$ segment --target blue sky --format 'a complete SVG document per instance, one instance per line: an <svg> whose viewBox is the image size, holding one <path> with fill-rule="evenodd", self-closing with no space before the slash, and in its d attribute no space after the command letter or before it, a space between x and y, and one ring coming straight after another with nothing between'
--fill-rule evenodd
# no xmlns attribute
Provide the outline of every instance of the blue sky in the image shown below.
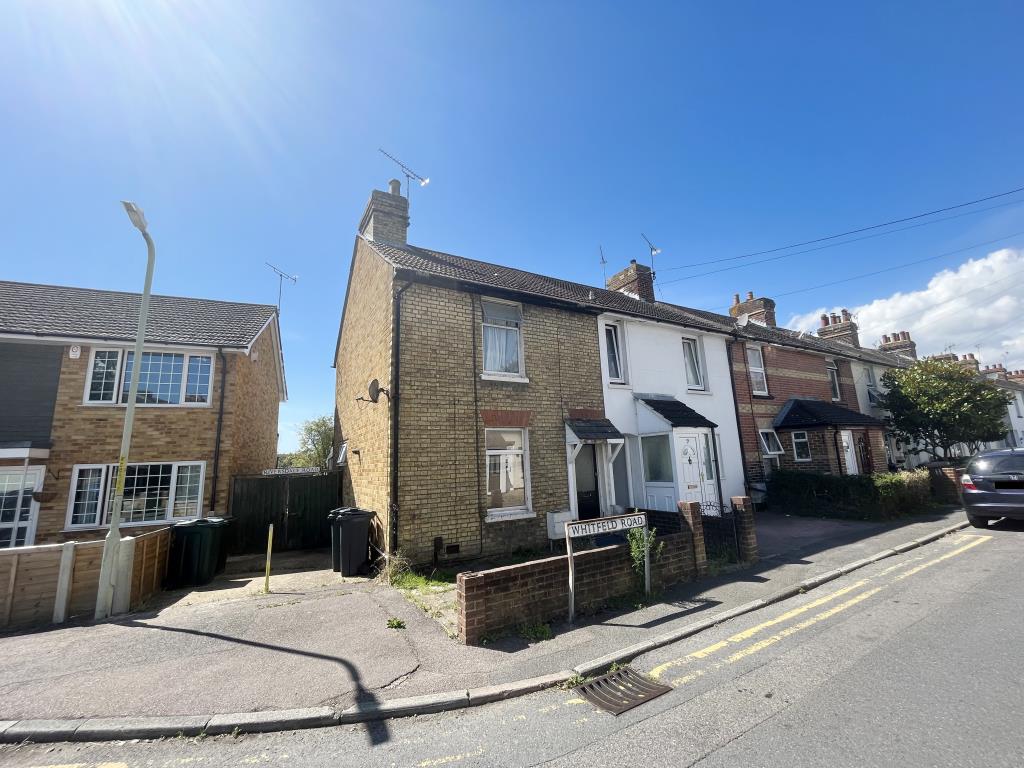
<svg viewBox="0 0 1024 768"><path fill-rule="evenodd" d="M0 88L5 104L0 137L5 148L0 203L0 254L6 279L137 291L143 279L142 244L117 202L130 197L144 206L160 251L154 289L162 293L274 303L278 287L265 260L299 275L298 285L285 287L282 322L291 399L281 410L282 449L294 449L297 423L333 409L332 357L354 233L371 187L382 188L395 169L376 149L384 146L433 181L413 191L410 242L600 285L599 244L613 272L632 258L647 258L641 230L664 250L656 265L664 299L699 307L723 309L735 291L770 296L990 241L995 243L879 276L779 298L779 319L803 323L823 307L863 308L870 336L908 305L921 314L900 322L941 352L924 324L930 301L943 302L952 333L969 314L972 326L957 344L967 352L974 333L1017 368L1024 365L1018 327L989 332L997 321L953 300L991 275L994 288L974 293L979 306L1017 312L1014 264L1023 266L1024 205L1011 205L840 247L678 282L667 281L712 269L686 265L800 241L1024 186L1024 73L1018 52L1024 9L1020 3L540 3L145 2L14 0L0 8ZM867 319L877 301L889 302L883 319ZM1002 246L1012 249L992 263L983 259Z"/></svg>

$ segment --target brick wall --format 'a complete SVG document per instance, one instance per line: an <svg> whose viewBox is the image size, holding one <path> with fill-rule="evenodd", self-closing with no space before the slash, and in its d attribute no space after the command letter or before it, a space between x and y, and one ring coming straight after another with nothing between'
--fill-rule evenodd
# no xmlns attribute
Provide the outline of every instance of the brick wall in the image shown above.
<svg viewBox="0 0 1024 768"><path fill-rule="evenodd" d="M832 393L824 356L795 349L765 345L761 347L765 364L769 396L760 396L752 393L746 361L746 343L730 342L729 351L737 400L744 463L751 481L763 481L764 474L757 430L771 428L778 413L790 398L806 398L832 402ZM807 430L811 445L812 462L796 462L793 458L792 436L790 430L778 433L785 453L779 459L779 466L783 469L839 473L845 471L842 456L837 456L832 427ZM859 413L859 408L851 362L836 357L841 397L837 404ZM872 455L872 471L884 471L886 467L883 432L879 429L868 429ZM855 430L855 439L866 430Z"/></svg>
<svg viewBox="0 0 1024 768"><path fill-rule="evenodd" d="M227 445L228 463L222 463L222 473L226 470L230 476L256 474L276 466L280 396L275 344L272 335L277 330L268 328L254 344L251 355L226 355L229 365L227 376L228 393L225 403L225 434L227 442L222 441L222 456ZM218 495L218 512L228 507L228 498ZM214 411L218 407L214 399Z"/></svg>
<svg viewBox="0 0 1024 768"><path fill-rule="evenodd" d="M399 548L416 563L432 559L434 537L442 537L444 547L459 547L451 556L462 558L547 546L546 512L569 508L564 421L571 409L596 409L604 413L596 316L528 304L523 305L522 328L526 384L481 380L482 352L480 295L417 283L402 296L399 474ZM527 426L532 510L536 516L523 520L485 523L486 489L483 440L485 418L490 426L503 421Z"/></svg>
<svg viewBox="0 0 1024 768"><path fill-rule="evenodd" d="M31 460L31 464L46 466L35 544L42 544L102 537L106 529L64 531L74 466L78 464L117 464L125 410L122 406L82 404L91 348L83 345L79 359L71 359L64 347L51 435L52 445L48 459ZM253 347L262 351L255 363L241 353L227 353L227 392L222 435L216 511L227 510L231 474L238 471L253 472L275 465L279 396L274 344L268 328ZM129 462L160 462L205 461L205 476L202 500L204 514L209 514L214 471L213 461L220 392L220 366L224 363L214 354L210 404L202 407L136 407ZM147 530L143 528L124 528L127 533Z"/></svg>
<svg viewBox="0 0 1024 768"><path fill-rule="evenodd" d="M347 441L346 503L376 512L373 537L375 546L384 550L387 541L388 507L390 496L390 414L388 398L382 395L377 404L356 400L366 396L368 382L376 377L384 387L390 387L393 271L390 265L361 240L357 240L352 265L340 343L336 360L336 385L335 400L340 440Z"/></svg>
<svg viewBox="0 0 1024 768"><path fill-rule="evenodd" d="M478 644L484 636L503 632L523 623L564 619L568 611L568 569L567 554L484 571L459 573L457 584L460 640L467 644ZM612 599L630 594L643 586L633 569L628 546L622 544L579 552L575 556L576 614L591 613L605 606ZM689 530L656 538L665 544L661 559L652 563L652 588L659 589L696 578L692 540Z"/></svg>

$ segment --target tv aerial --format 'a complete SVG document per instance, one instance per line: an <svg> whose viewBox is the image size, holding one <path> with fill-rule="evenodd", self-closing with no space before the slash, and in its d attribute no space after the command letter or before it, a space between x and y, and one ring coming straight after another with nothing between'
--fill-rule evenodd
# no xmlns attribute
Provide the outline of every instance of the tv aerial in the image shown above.
<svg viewBox="0 0 1024 768"><path fill-rule="evenodd" d="M279 279L279 288L277 306L278 314L280 314L283 282L286 279L296 285L298 276L296 275L290 275L281 270L269 262L264 262L272 271L278 275Z"/></svg>
<svg viewBox="0 0 1024 768"><path fill-rule="evenodd" d="M406 195L407 199L411 199L411 184L412 180L418 181L420 187L426 187L430 182L429 177L423 177L414 171L404 163L380 147L379 152L399 166L406 178Z"/></svg>

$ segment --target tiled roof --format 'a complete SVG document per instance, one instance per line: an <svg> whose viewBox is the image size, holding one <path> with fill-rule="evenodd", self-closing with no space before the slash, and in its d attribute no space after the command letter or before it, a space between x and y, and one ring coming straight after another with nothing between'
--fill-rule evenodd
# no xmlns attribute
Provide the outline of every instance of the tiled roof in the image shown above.
<svg viewBox="0 0 1024 768"><path fill-rule="evenodd" d="M566 424L581 441L619 439L620 441L624 437L606 417L597 419L574 419L566 420Z"/></svg>
<svg viewBox="0 0 1024 768"><path fill-rule="evenodd" d="M884 423L875 418L833 403L815 400L794 398L787 401L776 417L774 424L775 429L795 429L824 426L849 427L863 426L884 428Z"/></svg>
<svg viewBox="0 0 1024 768"><path fill-rule="evenodd" d="M655 398L641 397L640 400L670 423L674 427L692 427L715 428L719 426L683 403L673 398Z"/></svg>
<svg viewBox="0 0 1024 768"><path fill-rule="evenodd" d="M619 292L572 282L517 269L409 245L381 242L363 239L382 256L397 267L423 274L523 294L527 294L572 303L584 308L626 314L719 333L736 333L748 339L797 347L824 354L857 359L888 366L906 367L911 361L901 356L870 349L856 348L846 344L783 328L769 328L752 322L740 327L732 316L660 301L647 302Z"/></svg>
<svg viewBox="0 0 1024 768"><path fill-rule="evenodd" d="M622 313L712 331L728 333L734 329L730 318L723 322L706 315L710 314L658 302L645 302L622 293L545 276L521 270L408 245L401 245L365 240L383 257L398 267L424 274L497 289L563 301L596 310Z"/></svg>
<svg viewBox="0 0 1024 768"><path fill-rule="evenodd" d="M30 336L47 336L116 341L133 341L136 332L141 294L79 288L0 281L0 333ZM153 295L150 302L146 336L146 342L187 345L235 347L248 347L276 312L275 306Z"/></svg>

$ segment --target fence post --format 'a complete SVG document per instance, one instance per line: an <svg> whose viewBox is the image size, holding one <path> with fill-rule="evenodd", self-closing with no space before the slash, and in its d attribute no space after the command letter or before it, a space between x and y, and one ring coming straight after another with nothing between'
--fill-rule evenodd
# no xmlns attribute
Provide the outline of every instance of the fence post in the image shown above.
<svg viewBox="0 0 1024 768"><path fill-rule="evenodd" d="M62 623L66 620L67 610L71 594L71 588L74 570L74 563L76 555L76 542L68 541L63 544L61 555L52 620L54 624Z"/></svg>
<svg viewBox="0 0 1024 768"><path fill-rule="evenodd" d="M117 553L118 557L115 566L118 572L115 588L112 599L111 615L126 613L130 610L130 600L132 588L132 581L135 545L135 537L126 537L121 539Z"/></svg>
<svg viewBox="0 0 1024 768"><path fill-rule="evenodd" d="M18 553L11 556L11 562L9 580L7 591L4 601L3 616L3 620L1 626L9 626L13 605L15 587L20 556Z"/></svg>
<svg viewBox="0 0 1024 768"><path fill-rule="evenodd" d="M694 565L697 578L705 576L708 570L701 509L700 502L678 501L677 507L685 520L691 534L694 557Z"/></svg>
<svg viewBox="0 0 1024 768"><path fill-rule="evenodd" d="M735 510L739 537L739 552L740 560L747 563L757 561L759 556L752 499L748 496L735 496L730 499Z"/></svg>

